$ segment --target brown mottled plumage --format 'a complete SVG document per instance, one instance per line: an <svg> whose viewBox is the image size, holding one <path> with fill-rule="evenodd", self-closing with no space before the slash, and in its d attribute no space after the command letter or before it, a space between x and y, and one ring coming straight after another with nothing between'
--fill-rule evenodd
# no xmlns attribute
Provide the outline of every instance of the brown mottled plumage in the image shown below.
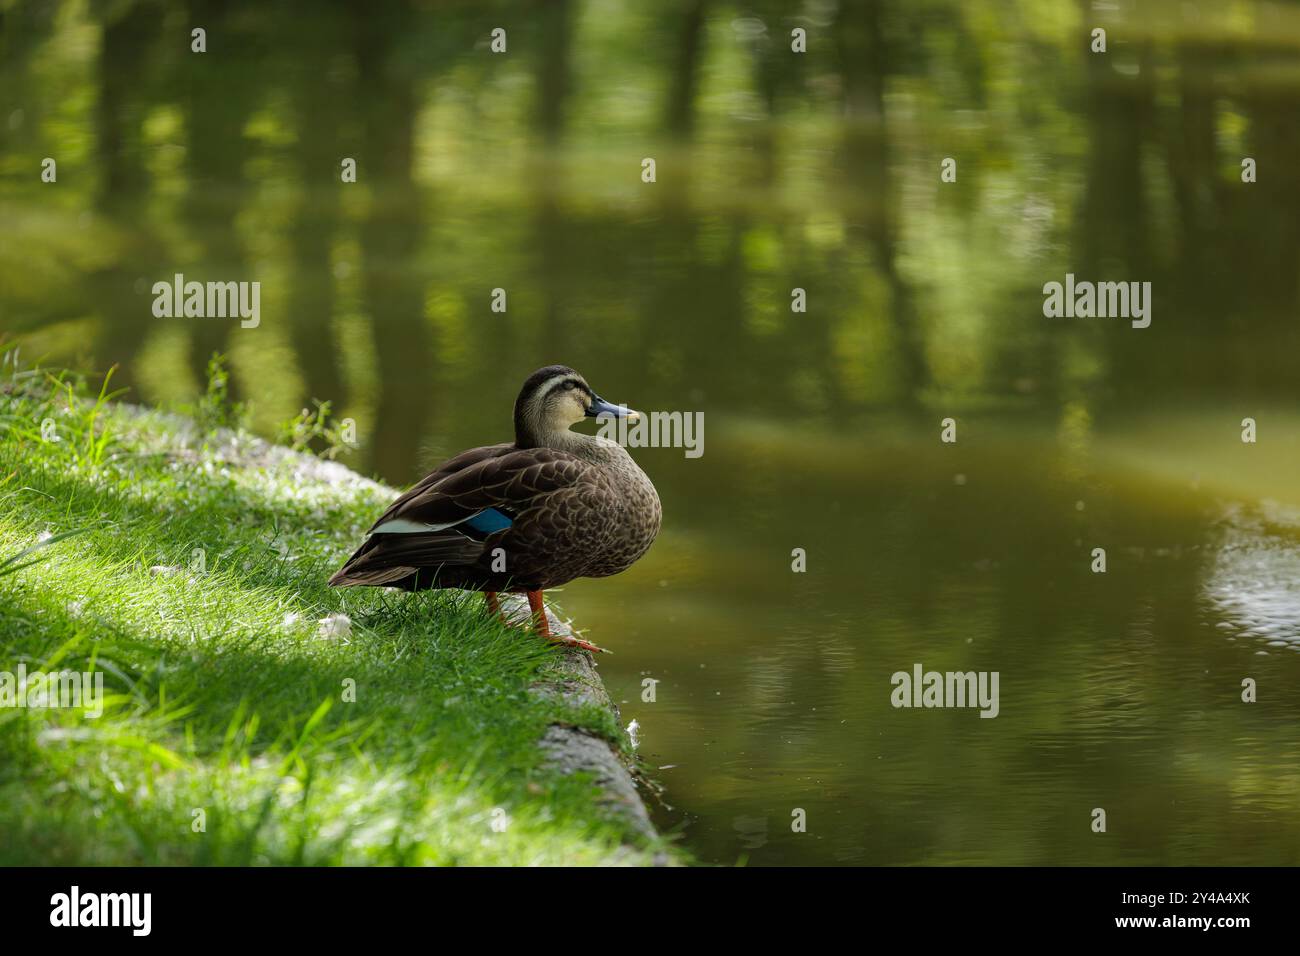
<svg viewBox="0 0 1300 956"><path fill-rule="evenodd" d="M600 400L576 371L564 366L549 366L534 373L523 386L515 406L516 442L471 449L449 460L400 497L371 528L369 537L329 582L334 586L373 585L415 590L451 587L487 592L492 604L498 591L527 592L540 608L540 592L579 577L603 577L623 571L647 551L660 529L661 507L654 485L619 444L568 430L576 421L599 414L634 417L636 413Z"/></svg>

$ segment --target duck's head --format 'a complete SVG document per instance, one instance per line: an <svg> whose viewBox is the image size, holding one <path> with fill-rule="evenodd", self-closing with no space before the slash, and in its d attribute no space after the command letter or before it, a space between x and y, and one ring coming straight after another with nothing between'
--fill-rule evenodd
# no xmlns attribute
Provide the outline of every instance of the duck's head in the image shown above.
<svg viewBox="0 0 1300 956"><path fill-rule="evenodd" d="M592 389L581 374L567 366L553 365L536 370L525 382L515 403L514 414L516 444L523 448L551 445L556 438L563 438L573 424L584 419L605 415L636 421L639 416L634 410L602 400Z"/></svg>

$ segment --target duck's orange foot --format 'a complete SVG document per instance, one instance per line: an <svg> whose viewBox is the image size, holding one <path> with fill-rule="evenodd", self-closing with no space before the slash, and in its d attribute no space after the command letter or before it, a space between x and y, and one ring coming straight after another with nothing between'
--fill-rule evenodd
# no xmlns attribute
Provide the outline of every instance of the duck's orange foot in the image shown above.
<svg viewBox="0 0 1300 956"><path fill-rule="evenodd" d="M609 651L591 643L572 636L553 635L550 629L544 605L542 591L528 591L527 595L535 631L550 642L600 653L610 653Z"/></svg>
<svg viewBox="0 0 1300 956"><path fill-rule="evenodd" d="M597 653L612 653L608 650L586 641L573 637L563 637L551 635L548 639L553 643L574 647Z"/></svg>

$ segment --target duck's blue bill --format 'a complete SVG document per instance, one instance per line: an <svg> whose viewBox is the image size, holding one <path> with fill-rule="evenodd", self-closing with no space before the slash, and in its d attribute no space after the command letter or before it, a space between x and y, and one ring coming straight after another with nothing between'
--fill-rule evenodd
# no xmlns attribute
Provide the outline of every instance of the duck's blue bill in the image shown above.
<svg viewBox="0 0 1300 956"><path fill-rule="evenodd" d="M638 418L638 413L622 405L615 405L604 400L597 396L593 396L593 401L587 411L587 417L593 418L604 415L616 418L629 418L634 420Z"/></svg>

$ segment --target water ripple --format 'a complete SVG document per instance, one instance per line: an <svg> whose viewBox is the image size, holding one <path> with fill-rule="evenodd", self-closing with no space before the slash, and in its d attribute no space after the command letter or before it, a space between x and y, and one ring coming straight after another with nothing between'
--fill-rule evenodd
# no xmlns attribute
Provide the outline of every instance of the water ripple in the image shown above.
<svg viewBox="0 0 1300 956"><path fill-rule="evenodd" d="M1300 511L1267 503L1254 510L1234 505L1226 510L1221 526L1221 537L1212 569L1204 587L1205 596L1221 619L1219 627L1239 635L1268 642L1268 646L1300 650L1300 546L1293 537L1300 532Z"/></svg>

